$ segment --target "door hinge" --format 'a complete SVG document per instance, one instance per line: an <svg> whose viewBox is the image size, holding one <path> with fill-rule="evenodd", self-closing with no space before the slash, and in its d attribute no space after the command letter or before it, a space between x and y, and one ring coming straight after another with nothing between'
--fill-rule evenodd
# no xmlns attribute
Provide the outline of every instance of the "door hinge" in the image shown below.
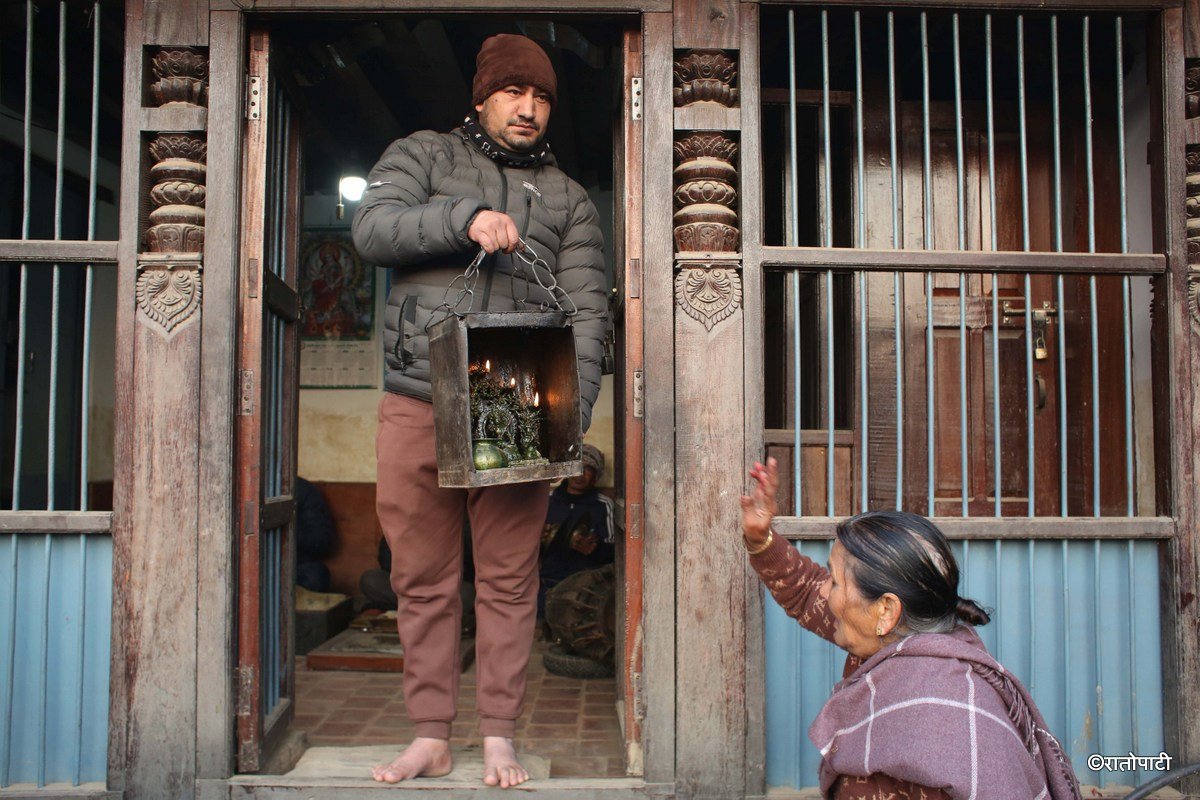
<svg viewBox="0 0 1200 800"><path fill-rule="evenodd" d="M253 415L255 406L254 402L255 380L254 370L245 369L241 371L241 402L240 415L247 416Z"/></svg>
<svg viewBox="0 0 1200 800"><path fill-rule="evenodd" d="M644 681L642 672L633 672L632 677L634 716L636 720L641 721L645 719L646 715L646 711L643 686Z"/></svg>
<svg viewBox="0 0 1200 800"><path fill-rule="evenodd" d="M633 378L633 417L640 420L644 415L644 370L640 369L634 371Z"/></svg>
<svg viewBox="0 0 1200 800"><path fill-rule="evenodd" d="M260 76L247 76L247 83L246 110L246 119L253 121L259 120L261 116L262 98L262 82Z"/></svg>
<svg viewBox="0 0 1200 800"><path fill-rule="evenodd" d="M237 716L248 716L252 710L252 702L254 686L254 671L250 666L244 665L236 668L237 678Z"/></svg>
<svg viewBox="0 0 1200 800"><path fill-rule="evenodd" d="M631 80L631 92L630 96L632 120L637 121L642 120L643 110L643 78L634 76Z"/></svg>

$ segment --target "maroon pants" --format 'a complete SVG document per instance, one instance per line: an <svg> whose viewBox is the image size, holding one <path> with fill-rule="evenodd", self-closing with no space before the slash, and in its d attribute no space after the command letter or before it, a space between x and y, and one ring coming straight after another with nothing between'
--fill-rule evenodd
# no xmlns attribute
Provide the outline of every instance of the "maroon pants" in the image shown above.
<svg viewBox="0 0 1200 800"><path fill-rule="evenodd" d="M543 482L505 485L475 489L444 489L438 487L432 404L386 391L380 404L377 438L377 514L392 552L392 585L398 598L398 630L405 651L404 690L406 708L419 736L448 739L455 714L460 672L462 543L463 511L470 515L476 578L477 707L482 735L512 737L524 701L526 669L535 625L539 543L548 505L548 486Z"/></svg>

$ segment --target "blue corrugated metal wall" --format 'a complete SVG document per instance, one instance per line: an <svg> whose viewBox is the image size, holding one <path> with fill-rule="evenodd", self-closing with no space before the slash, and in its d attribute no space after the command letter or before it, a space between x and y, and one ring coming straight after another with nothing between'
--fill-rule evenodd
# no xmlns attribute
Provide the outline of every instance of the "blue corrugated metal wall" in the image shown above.
<svg viewBox="0 0 1200 800"><path fill-rule="evenodd" d="M108 534L6 534L0 537L0 662L0 787L21 783L85 783L106 780L112 580L112 541Z"/></svg>
<svg viewBox="0 0 1200 800"><path fill-rule="evenodd" d="M1162 687L1159 600L1159 543L1152 541L978 541L952 543L964 577L960 593L994 610L992 623L978 630L990 651L1028 687L1054 734L1063 742L1082 783L1136 785L1158 773L1096 773L1087 767L1087 755L1157 755L1163 750ZM770 787L814 787L819 759L806 731L841 676L845 653L801 628L766 594L767 782ZM800 542L801 551L823 564L827 561L830 542Z"/></svg>

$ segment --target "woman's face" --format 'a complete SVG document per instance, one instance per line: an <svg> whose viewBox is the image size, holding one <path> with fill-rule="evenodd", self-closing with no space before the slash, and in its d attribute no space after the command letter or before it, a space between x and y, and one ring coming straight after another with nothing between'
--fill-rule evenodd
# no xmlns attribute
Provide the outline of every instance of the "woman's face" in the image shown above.
<svg viewBox="0 0 1200 800"><path fill-rule="evenodd" d="M830 578L823 584L821 592L837 622L834 637L835 643L857 657L866 659L881 649L883 642L876 633L882 611L882 603L878 601L868 601L861 594L846 564L851 557L839 542L835 542L829 558Z"/></svg>

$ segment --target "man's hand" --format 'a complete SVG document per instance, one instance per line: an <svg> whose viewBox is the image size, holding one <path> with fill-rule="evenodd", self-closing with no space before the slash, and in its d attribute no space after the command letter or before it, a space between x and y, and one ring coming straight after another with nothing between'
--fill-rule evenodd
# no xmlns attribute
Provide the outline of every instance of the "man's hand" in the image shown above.
<svg viewBox="0 0 1200 800"><path fill-rule="evenodd" d="M512 218L506 214L488 210L479 212L473 219L466 233L470 239L481 246L487 253L492 254L498 250L507 253L513 253L519 246L519 233Z"/></svg>
<svg viewBox="0 0 1200 800"><path fill-rule="evenodd" d="M574 550L584 555L591 555L595 550L598 544L598 540L595 534L590 532L582 532L577 529L572 534L570 542L570 547Z"/></svg>

